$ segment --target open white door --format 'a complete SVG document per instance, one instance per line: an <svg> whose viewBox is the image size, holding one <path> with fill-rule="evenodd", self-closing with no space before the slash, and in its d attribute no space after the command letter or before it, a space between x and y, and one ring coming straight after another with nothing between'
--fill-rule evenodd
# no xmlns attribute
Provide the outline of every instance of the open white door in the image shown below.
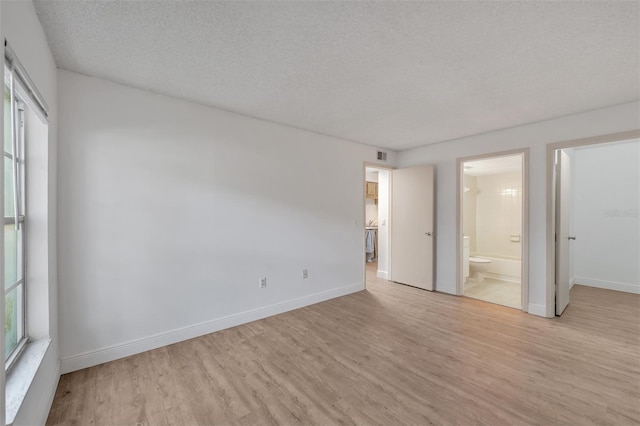
<svg viewBox="0 0 640 426"><path fill-rule="evenodd" d="M394 170L392 174L391 197L391 226L390 239L391 257L390 280L432 291L433 282L434 182L434 166L421 166Z"/></svg>
<svg viewBox="0 0 640 426"><path fill-rule="evenodd" d="M556 153L556 315L560 315L569 303L570 285L570 274L569 270L570 260L570 240L575 238L569 236L570 212L569 214L570 196L570 188L571 164L569 155L561 150L557 150Z"/></svg>

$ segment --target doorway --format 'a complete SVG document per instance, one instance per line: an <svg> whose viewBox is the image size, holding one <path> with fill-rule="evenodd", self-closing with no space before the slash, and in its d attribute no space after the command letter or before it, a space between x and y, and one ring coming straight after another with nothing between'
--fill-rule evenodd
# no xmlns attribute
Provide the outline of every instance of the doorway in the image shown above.
<svg viewBox="0 0 640 426"><path fill-rule="evenodd" d="M393 170L365 163L363 189L364 198L363 207L364 224L363 251L365 285L375 280L382 281L390 281L432 291L434 290L434 231L434 199L435 168L432 164Z"/></svg>
<svg viewBox="0 0 640 426"><path fill-rule="evenodd" d="M389 210L391 170L377 166L365 165L364 194L364 225L363 235L365 247L364 267L365 271L365 285L373 280L380 279L387 280L389 275Z"/></svg>
<svg viewBox="0 0 640 426"><path fill-rule="evenodd" d="M555 315L561 315L569 304L575 285L579 288L590 287L640 294L640 269L637 260L640 256L640 221L639 216L640 194L640 137L612 140L599 143L595 140L577 141L553 150L553 163L554 241Z"/></svg>
<svg viewBox="0 0 640 426"><path fill-rule="evenodd" d="M459 177L458 273L458 294L484 301L517 309L525 309L527 296L527 218L526 151L520 151L458 159Z"/></svg>

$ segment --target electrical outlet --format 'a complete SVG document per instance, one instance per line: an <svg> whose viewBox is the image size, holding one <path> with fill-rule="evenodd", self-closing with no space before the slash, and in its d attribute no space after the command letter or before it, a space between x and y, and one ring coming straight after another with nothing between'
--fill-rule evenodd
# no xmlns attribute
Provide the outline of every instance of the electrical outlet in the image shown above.
<svg viewBox="0 0 640 426"><path fill-rule="evenodd" d="M302 277L303 279L307 279L308 277L308 271L307 269L303 269L302 273Z"/></svg>
<svg viewBox="0 0 640 426"><path fill-rule="evenodd" d="M259 288L265 288L267 285L267 278L265 277L261 277L259 281Z"/></svg>

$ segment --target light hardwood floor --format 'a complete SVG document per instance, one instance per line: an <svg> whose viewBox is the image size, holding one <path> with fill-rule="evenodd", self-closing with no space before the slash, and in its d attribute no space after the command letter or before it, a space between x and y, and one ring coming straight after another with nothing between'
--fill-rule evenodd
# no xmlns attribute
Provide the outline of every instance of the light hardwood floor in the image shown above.
<svg viewBox="0 0 640 426"><path fill-rule="evenodd" d="M368 273L367 290L358 293L66 375L61 378L47 424L104 425L134 425L316 424L513 425L535 424L616 425L640 424L640 296L578 286L571 291L571 303L561 318L545 319L525 314L520 311L467 298L433 293L376 279Z"/></svg>

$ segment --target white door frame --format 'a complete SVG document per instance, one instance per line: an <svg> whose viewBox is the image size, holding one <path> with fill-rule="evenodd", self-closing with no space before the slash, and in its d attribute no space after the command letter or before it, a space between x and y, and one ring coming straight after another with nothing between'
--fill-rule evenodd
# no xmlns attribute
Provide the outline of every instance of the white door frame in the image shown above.
<svg viewBox="0 0 640 426"><path fill-rule="evenodd" d="M392 194L391 195L392 171L396 168L389 165L382 165L378 163L364 161L362 169L362 223L366 224L366 169L371 168L380 169L389 171L389 198L388 202L389 210L389 215L387 219L386 226L388 227L391 220L391 212L390 206ZM363 281L366 290L366 243L363 237L362 254L362 263ZM388 267L390 272L390 265L391 251L389 246L388 249L388 257L387 261L389 265Z"/></svg>
<svg viewBox="0 0 640 426"><path fill-rule="evenodd" d="M555 198L556 194L554 168L556 150L619 141L640 138L640 130L633 130L631 131L621 132L586 138L577 139L547 144L546 152L547 166L546 204L547 208L546 217L547 230L546 241L546 316L550 318L555 317L555 278L556 258L555 235L556 231L555 212Z"/></svg>
<svg viewBox="0 0 640 426"><path fill-rule="evenodd" d="M456 184L457 190L456 217L457 221L456 248L456 293L459 297L463 295L463 283L464 279L463 262L463 217L462 210L464 189L463 188L463 165L465 162L505 156L522 155L522 208L521 251L521 309L526 312L528 308L529 290L529 234L529 148L524 148L513 150L496 152L466 157L457 158L457 180Z"/></svg>

